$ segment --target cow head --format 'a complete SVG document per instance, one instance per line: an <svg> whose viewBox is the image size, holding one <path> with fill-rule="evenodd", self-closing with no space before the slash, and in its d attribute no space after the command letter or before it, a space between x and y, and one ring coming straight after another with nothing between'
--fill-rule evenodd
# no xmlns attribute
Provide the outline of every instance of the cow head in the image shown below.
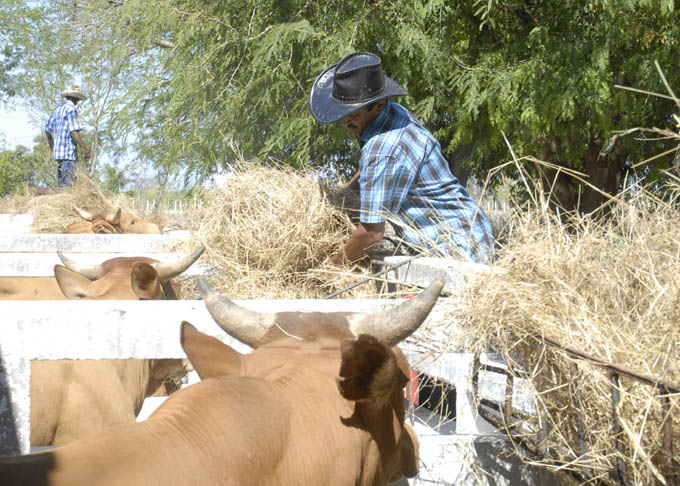
<svg viewBox="0 0 680 486"><path fill-rule="evenodd" d="M299 402L312 401L317 409L326 409L321 415L327 423L307 424L309 429L330 431L329 440L351 450L364 451L364 456L330 457L340 469L353 470L369 484L384 484L404 476L411 477L418 473L418 443L415 433L405 422L404 395L403 389L410 377L410 369L406 358L396 345L416 330L427 316L437 299L445 281L441 278L437 279L417 297L381 313L288 313L262 314L248 310L212 291L203 279L199 278L199 286L209 312L226 332L255 348L251 354L242 355L215 338L204 335L184 321L181 330L182 346L202 380L232 375L254 377L291 386L299 379ZM305 396L312 389L316 395Z"/></svg>
<svg viewBox="0 0 680 486"><path fill-rule="evenodd" d="M112 211L96 213L89 212L74 206L74 210L84 219L90 222L91 233L107 233L109 227L114 228L116 232L127 234L162 234L160 228L155 224L137 217L130 213L119 209ZM80 227L75 223L66 228L68 233L77 231L69 231L69 228L75 229Z"/></svg>
<svg viewBox="0 0 680 486"><path fill-rule="evenodd" d="M64 256L62 252L57 252L64 265L55 265L54 269L57 282L65 296L71 299L154 300L166 298L163 288L164 283L186 271L200 256L205 249L202 245L197 251L173 263L162 263L148 257L122 257L111 259L97 265L81 265Z"/></svg>

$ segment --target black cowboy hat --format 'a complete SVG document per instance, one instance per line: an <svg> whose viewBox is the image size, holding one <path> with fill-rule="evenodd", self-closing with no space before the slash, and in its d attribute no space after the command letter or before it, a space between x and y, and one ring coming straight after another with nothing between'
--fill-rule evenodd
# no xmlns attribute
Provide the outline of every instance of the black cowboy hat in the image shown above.
<svg viewBox="0 0 680 486"><path fill-rule="evenodd" d="M312 115L319 123L326 124L335 122L352 113L366 105L388 97L397 96L404 96L409 93L401 86L383 73L381 59L376 54L361 52L348 55L338 63L333 65L320 74L312 87L310 99L310 111Z"/></svg>

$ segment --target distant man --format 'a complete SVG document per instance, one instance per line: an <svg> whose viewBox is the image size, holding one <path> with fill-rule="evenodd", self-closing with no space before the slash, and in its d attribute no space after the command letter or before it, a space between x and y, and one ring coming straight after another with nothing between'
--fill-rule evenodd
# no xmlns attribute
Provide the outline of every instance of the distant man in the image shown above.
<svg viewBox="0 0 680 486"><path fill-rule="evenodd" d="M81 147L85 159L89 159L91 153L80 136L81 127L77 118L78 114L76 106L78 102L87 98L81 92L79 86L72 86L60 94L66 99L63 104L56 108L49 118L45 126L45 130L49 146L57 163L59 188L72 186L72 182L77 158L77 146Z"/></svg>
<svg viewBox="0 0 680 486"><path fill-rule="evenodd" d="M425 251L438 255L458 256L475 262L488 263L493 257L493 241L491 225L482 211L451 172L437 140L408 110L389 98L408 95L406 90L383 73L381 59L374 54L360 52L349 55L320 74L312 87L310 99L310 110L313 117L321 124L339 122L358 138L360 149L359 171L345 188L360 190L361 206L360 223L342 249L330 258L332 264L358 260L368 255L384 236L386 219L396 220L395 231L414 253Z"/></svg>

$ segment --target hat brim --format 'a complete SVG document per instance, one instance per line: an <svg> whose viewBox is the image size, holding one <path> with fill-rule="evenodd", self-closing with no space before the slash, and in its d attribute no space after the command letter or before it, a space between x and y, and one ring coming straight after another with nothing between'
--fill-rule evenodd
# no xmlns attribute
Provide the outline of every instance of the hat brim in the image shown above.
<svg viewBox="0 0 680 486"><path fill-rule="evenodd" d="M76 98L80 100L85 100L87 99L85 95L84 96L81 92L65 91L61 93L62 98L63 97L71 97Z"/></svg>
<svg viewBox="0 0 680 486"><path fill-rule="evenodd" d="M337 64L328 68L318 76L312 88L311 92L309 105L311 114L318 123L327 124L333 123L341 119L368 104L393 96L405 96L409 94L403 87L387 76L385 76L385 85L382 91L374 97L360 102L354 103L339 102L332 97L332 93L334 74L334 70Z"/></svg>

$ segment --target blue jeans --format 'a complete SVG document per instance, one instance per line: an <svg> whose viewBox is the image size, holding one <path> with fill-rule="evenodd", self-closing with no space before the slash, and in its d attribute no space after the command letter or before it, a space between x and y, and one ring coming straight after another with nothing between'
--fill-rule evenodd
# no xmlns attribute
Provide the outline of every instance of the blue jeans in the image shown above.
<svg viewBox="0 0 680 486"><path fill-rule="evenodd" d="M58 168L58 187L71 187L75 168L76 160L57 160Z"/></svg>

